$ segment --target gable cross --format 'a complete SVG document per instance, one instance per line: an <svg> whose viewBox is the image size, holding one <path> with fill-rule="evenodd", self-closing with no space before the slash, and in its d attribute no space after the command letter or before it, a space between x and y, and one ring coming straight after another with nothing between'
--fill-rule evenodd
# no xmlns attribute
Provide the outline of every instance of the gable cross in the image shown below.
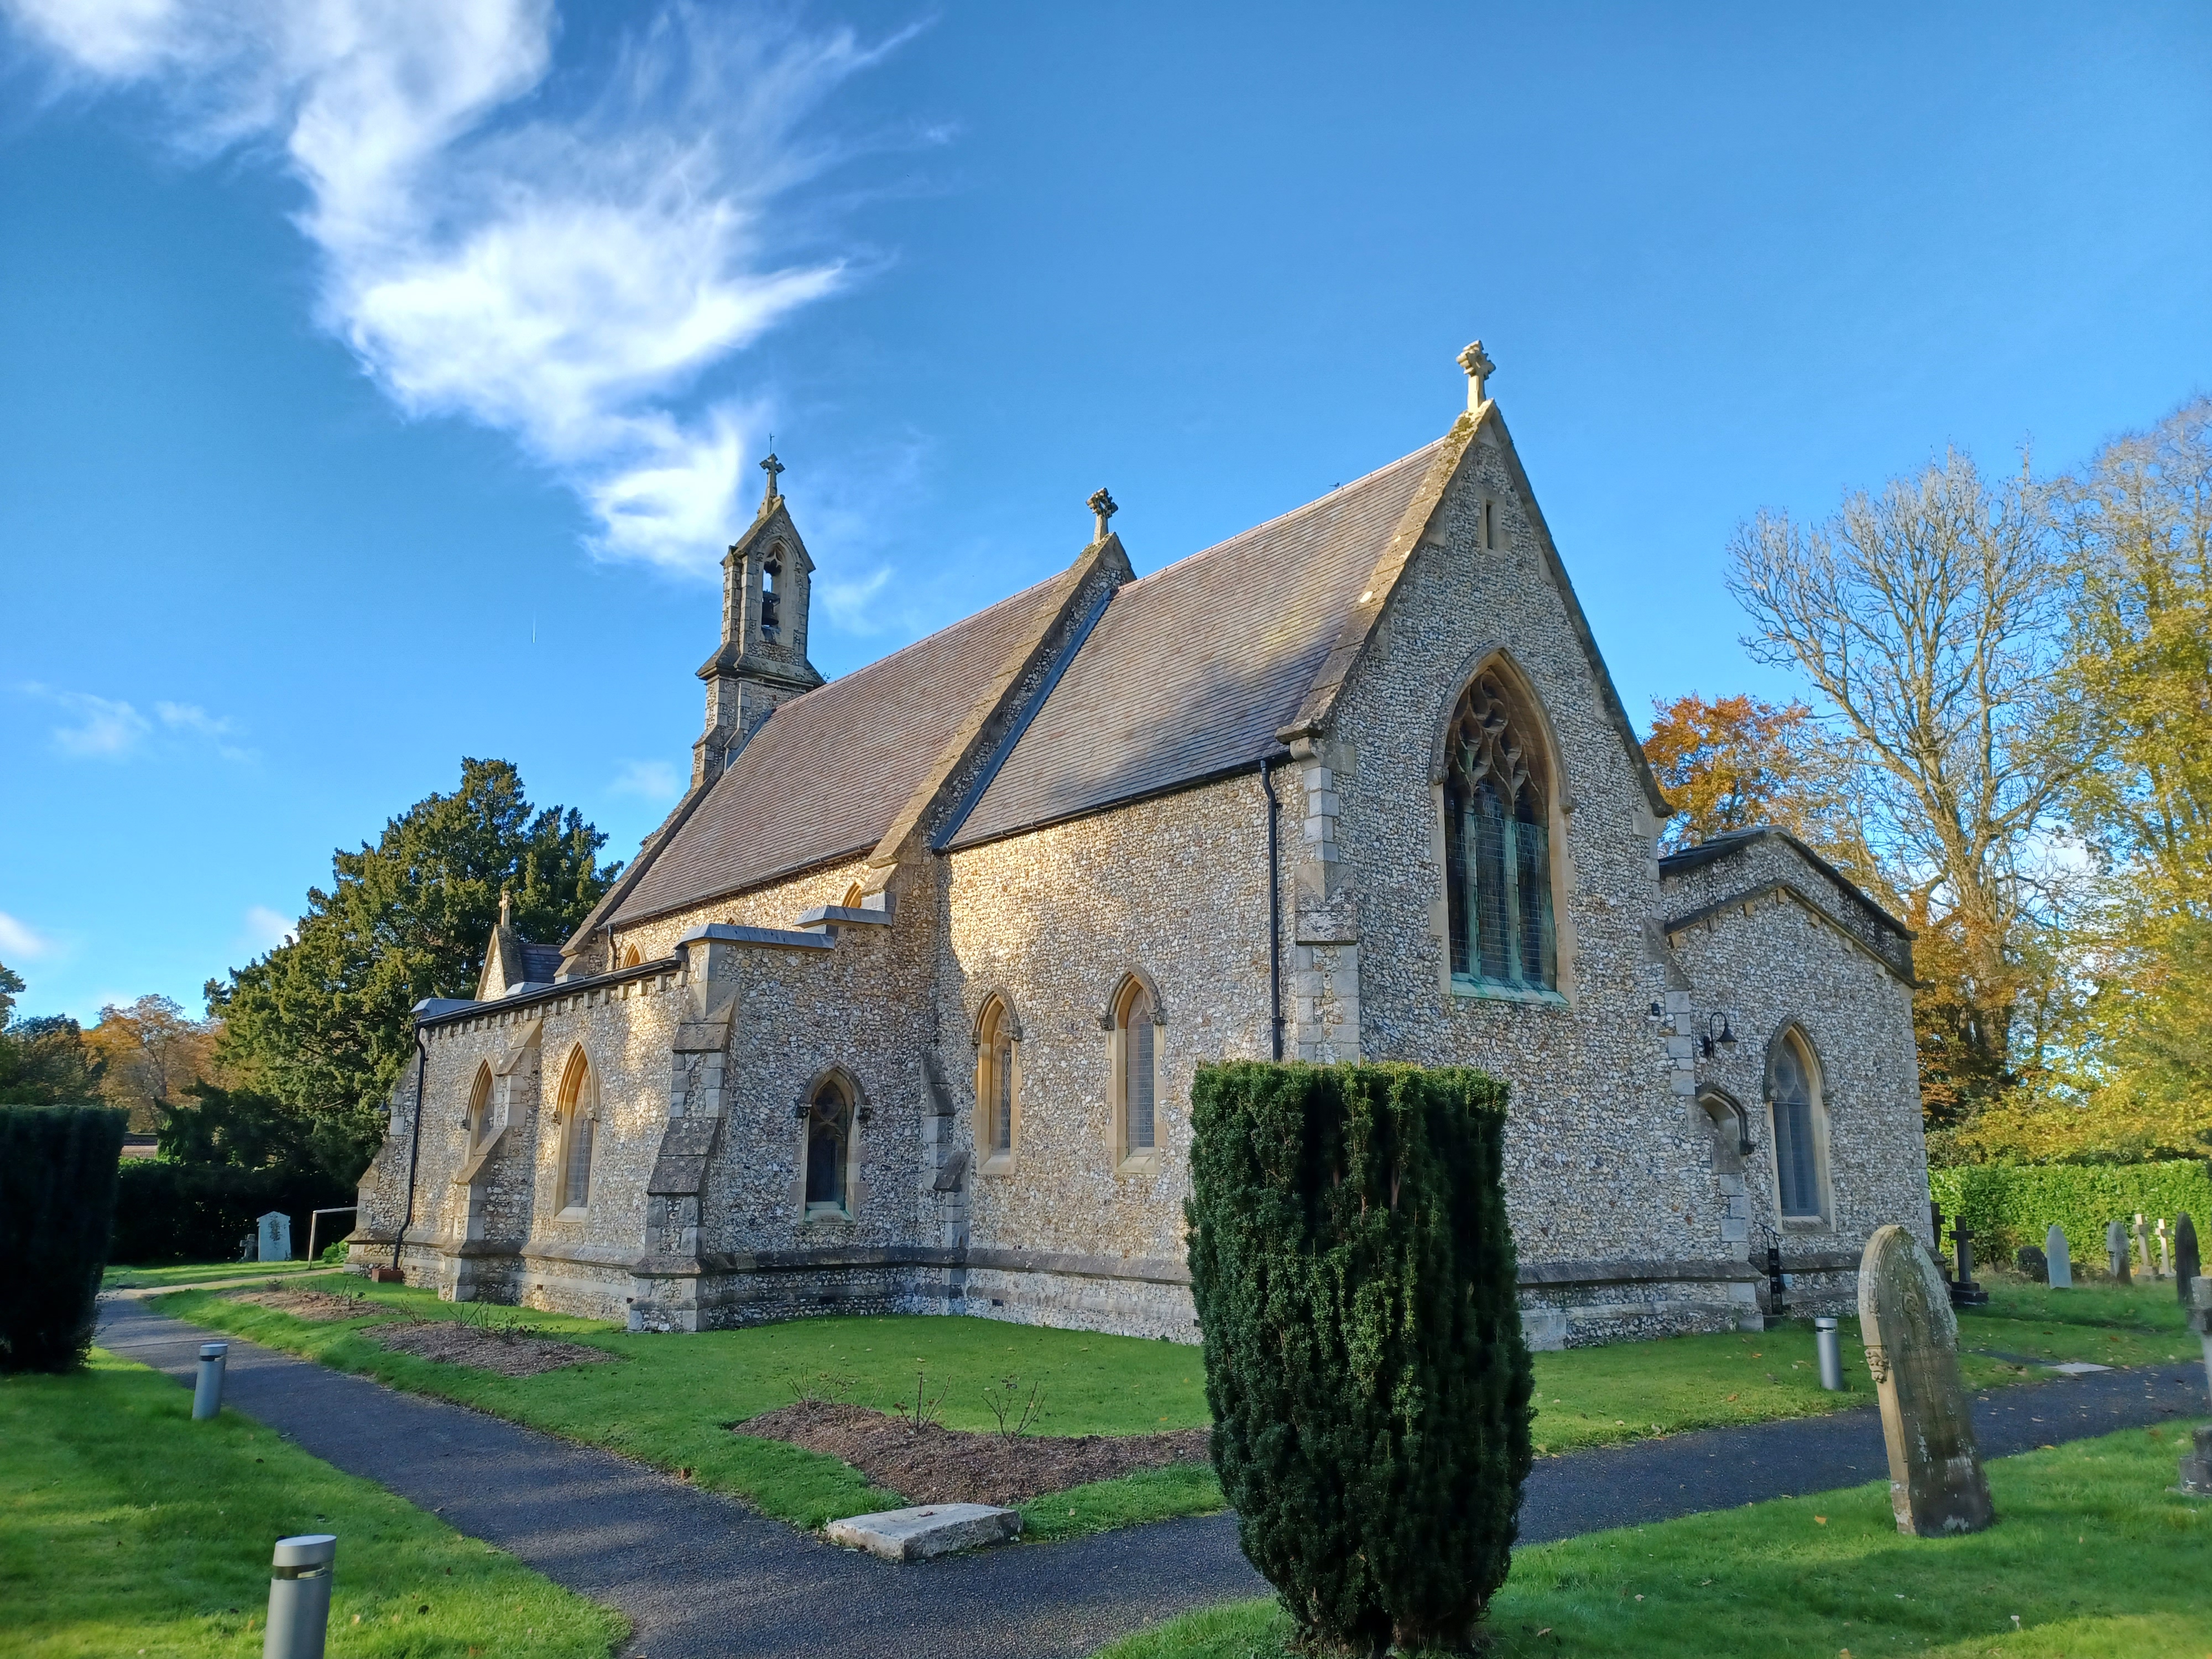
<svg viewBox="0 0 2212 1659"><path fill-rule="evenodd" d="M759 465L767 476L767 483L763 501L774 501L780 495L778 476L787 469L772 451Z"/></svg>
<svg viewBox="0 0 2212 1659"><path fill-rule="evenodd" d="M1493 373L1496 366L1486 353L1480 339L1470 343L1458 356L1457 361L1469 380L1468 406L1471 412L1478 409L1486 399L1485 378Z"/></svg>
<svg viewBox="0 0 2212 1659"><path fill-rule="evenodd" d="M1109 533L1109 520L1119 509L1106 489L1101 488L1090 497L1087 503L1096 515L1094 541L1103 540Z"/></svg>

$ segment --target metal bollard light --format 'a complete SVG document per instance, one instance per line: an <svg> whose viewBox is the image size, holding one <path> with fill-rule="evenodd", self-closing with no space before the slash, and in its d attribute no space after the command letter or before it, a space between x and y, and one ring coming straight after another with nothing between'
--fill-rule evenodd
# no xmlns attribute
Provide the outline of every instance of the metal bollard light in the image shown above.
<svg viewBox="0 0 2212 1659"><path fill-rule="evenodd" d="M222 1410L228 1343L212 1342L201 1345L198 1355L198 1366L191 1415L194 1421L209 1420L217 1416Z"/></svg>
<svg viewBox="0 0 2212 1659"><path fill-rule="evenodd" d="M337 1539L333 1534L306 1534L281 1539L275 1545L263 1659L324 1659Z"/></svg>
<svg viewBox="0 0 2212 1659"><path fill-rule="evenodd" d="M1844 1388L1838 1334L1838 1320L1834 1317L1817 1317L1814 1321L1820 1380L1822 1389L1830 1391L1843 1391Z"/></svg>

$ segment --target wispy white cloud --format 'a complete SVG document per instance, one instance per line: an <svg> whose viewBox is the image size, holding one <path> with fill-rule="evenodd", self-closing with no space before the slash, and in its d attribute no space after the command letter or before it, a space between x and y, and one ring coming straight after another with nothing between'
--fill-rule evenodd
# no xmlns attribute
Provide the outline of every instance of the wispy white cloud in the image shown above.
<svg viewBox="0 0 2212 1659"><path fill-rule="evenodd" d="M52 942L21 921L4 912L0 912L0 957L18 963L44 957L53 947Z"/></svg>
<svg viewBox="0 0 2212 1659"><path fill-rule="evenodd" d="M249 907L245 913L240 937L241 942L257 955L272 951L290 941L297 927L296 921L279 911L266 906L257 904Z"/></svg>
<svg viewBox="0 0 2212 1659"><path fill-rule="evenodd" d="M64 720L52 729L51 737L57 749L73 757L94 758L123 758L138 747L153 729L151 723L129 702L106 699L90 693L55 690L35 685L27 688L32 694L58 706L65 712Z"/></svg>
<svg viewBox="0 0 2212 1659"><path fill-rule="evenodd" d="M831 619L846 631L864 635L880 631L881 623L872 610L872 603L890 580L893 573L889 567L881 567L864 576L825 581L817 589Z"/></svg>
<svg viewBox="0 0 2212 1659"><path fill-rule="evenodd" d="M195 705L156 701L151 719L130 702L29 683L20 688L24 693L63 709L64 717L50 732L56 749L75 757L121 760L140 750L156 732L210 744L222 757L240 762L252 758L252 751L238 744L236 724Z"/></svg>
<svg viewBox="0 0 2212 1659"><path fill-rule="evenodd" d="M321 318L401 409L415 416L455 414L507 432L574 489L596 517L601 553L708 572L734 520L741 459L763 421L760 407L734 396L684 409L702 374L848 277L847 258L792 255L769 207L850 152L810 130L823 100L903 39L869 46L844 27L808 31L779 11L666 3L644 18L587 77L554 72L558 17L551 0L448 0L420 8L364 0L0 0L0 11L65 75L97 87L149 86L173 113L176 142L201 155L259 147L278 155L307 194L296 222L322 254Z"/></svg>
<svg viewBox="0 0 2212 1659"><path fill-rule="evenodd" d="M672 801L683 793L683 779L672 763L661 760L625 761L609 788L612 794L637 796L650 802Z"/></svg>

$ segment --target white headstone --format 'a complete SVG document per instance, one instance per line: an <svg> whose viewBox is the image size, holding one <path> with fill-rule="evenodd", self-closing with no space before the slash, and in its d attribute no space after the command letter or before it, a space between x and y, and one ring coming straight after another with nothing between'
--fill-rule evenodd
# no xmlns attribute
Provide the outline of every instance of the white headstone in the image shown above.
<svg viewBox="0 0 2212 1659"><path fill-rule="evenodd" d="M2052 1289L2072 1287L2069 1250L2064 1231L2055 1222L2049 1226L2046 1236L2045 1253L2048 1265L2048 1283Z"/></svg>
<svg viewBox="0 0 2212 1659"><path fill-rule="evenodd" d="M289 1214L271 1211L258 1218L258 1259L263 1261L292 1260L292 1245Z"/></svg>

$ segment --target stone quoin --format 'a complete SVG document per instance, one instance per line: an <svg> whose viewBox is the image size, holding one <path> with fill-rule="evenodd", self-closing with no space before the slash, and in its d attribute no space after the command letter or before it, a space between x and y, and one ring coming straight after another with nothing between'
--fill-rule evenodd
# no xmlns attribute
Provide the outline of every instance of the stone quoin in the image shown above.
<svg viewBox="0 0 2212 1659"><path fill-rule="evenodd" d="M731 549L690 790L572 939L528 942L502 917L472 998L422 1004L349 1254L456 1298L511 1302L678 1331L839 1311L956 1313L1194 1341L1182 1238L1194 1067L1234 1057L1475 1065L1512 1085L1506 1170L1528 1337L1538 1347L1760 1325L1768 1249L1779 1249L1793 1314L1849 1310L1865 1240L1892 1223L1930 1247L1906 930L1789 835L1753 830L1660 857L1667 811L1486 382L1497 370L1479 343L1462 356L1471 405L1438 440L1274 520L1139 577L1096 494L1091 539L1060 573L850 674L826 681L806 657L811 558L772 456L757 519Z"/></svg>

